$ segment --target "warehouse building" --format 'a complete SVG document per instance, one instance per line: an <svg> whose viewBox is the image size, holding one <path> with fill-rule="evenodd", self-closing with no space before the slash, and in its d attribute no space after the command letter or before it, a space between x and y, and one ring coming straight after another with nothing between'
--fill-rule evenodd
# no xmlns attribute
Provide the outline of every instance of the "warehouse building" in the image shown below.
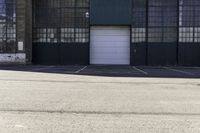
<svg viewBox="0 0 200 133"><path fill-rule="evenodd" d="M169 65L174 66L200 66L200 0L0 0L0 63L44 64L45 65L108 65L136 65L159 66Z"/></svg>

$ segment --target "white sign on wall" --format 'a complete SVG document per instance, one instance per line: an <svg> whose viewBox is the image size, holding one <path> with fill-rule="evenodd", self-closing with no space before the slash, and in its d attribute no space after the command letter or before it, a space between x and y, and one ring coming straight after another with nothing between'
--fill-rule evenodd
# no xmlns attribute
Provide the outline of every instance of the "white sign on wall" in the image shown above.
<svg viewBox="0 0 200 133"><path fill-rule="evenodd" d="M24 49L24 45L22 41L21 41L19 42L18 43L18 51L23 51Z"/></svg>

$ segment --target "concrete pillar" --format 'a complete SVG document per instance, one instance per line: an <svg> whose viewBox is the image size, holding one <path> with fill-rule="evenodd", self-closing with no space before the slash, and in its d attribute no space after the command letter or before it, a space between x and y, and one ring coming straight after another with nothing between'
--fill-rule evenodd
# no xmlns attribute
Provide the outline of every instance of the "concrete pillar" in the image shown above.
<svg viewBox="0 0 200 133"><path fill-rule="evenodd" d="M26 58L25 59L24 63L31 63L32 61L32 0L16 0L16 15L17 13L16 20L17 20L16 27L17 27L16 31L17 37L17 41L16 45L17 45L16 49L17 53L19 53L24 54Z"/></svg>

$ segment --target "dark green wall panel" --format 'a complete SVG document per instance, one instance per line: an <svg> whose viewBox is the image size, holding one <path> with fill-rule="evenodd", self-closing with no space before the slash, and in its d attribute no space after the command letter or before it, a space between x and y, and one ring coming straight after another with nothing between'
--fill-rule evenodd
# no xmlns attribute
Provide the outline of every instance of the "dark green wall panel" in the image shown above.
<svg viewBox="0 0 200 133"><path fill-rule="evenodd" d="M88 65L89 63L89 51L88 44L61 44L60 55L61 53L60 59L61 65Z"/></svg>
<svg viewBox="0 0 200 133"><path fill-rule="evenodd" d="M127 25L131 24L132 8L132 0L91 0L90 15L90 21L92 25Z"/></svg>
<svg viewBox="0 0 200 133"><path fill-rule="evenodd" d="M146 65L146 53L147 55L146 48L147 48L145 43L142 43L138 44L131 44L131 65L137 65L135 66L142 65Z"/></svg>
<svg viewBox="0 0 200 133"><path fill-rule="evenodd" d="M49 65L52 65L59 64L59 50L57 44L53 44L47 43L44 44L38 43L37 44L33 43L33 64Z"/></svg>
<svg viewBox="0 0 200 133"><path fill-rule="evenodd" d="M200 66L200 44L190 43L183 43L185 44L180 44L179 47L179 65L186 66Z"/></svg>
<svg viewBox="0 0 200 133"><path fill-rule="evenodd" d="M177 63L177 46L176 44L168 43L170 44L166 43L160 44L159 43L155 44L151 43L149 44L148 45L148 53L147 51L148 55L147 54L148 58L148 65L153 66L158 66L169 65L173 66L171 65L176 65Z"/></svg>
<svg viewBox="0 0 200 133"><path fill-rule="evenodd" d="M34 43L33 46L33 62L34 64L49 65L87 65L89 62L89 45L87 44L63 44L45 43Z"/></svg>

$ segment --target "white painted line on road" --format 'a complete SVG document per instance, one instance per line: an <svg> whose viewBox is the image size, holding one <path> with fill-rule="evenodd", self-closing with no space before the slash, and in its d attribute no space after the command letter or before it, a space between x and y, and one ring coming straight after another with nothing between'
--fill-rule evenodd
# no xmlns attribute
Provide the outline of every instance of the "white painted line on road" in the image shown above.
<svg viewBox="0 0 200 133"><path fill-rule="evenodd" d="M46 66L41 68L31 69L34 71L39 71L44 70L55 67L53 66Z"/></svg>
<svg viewBox="0 0 200 133"><path fill-rule="evenodd" d="M192 75L194 76L195 74L188 72L180 70L174 69L167 67L162 67L168 70L175 71L173 72L178 72L183 74Z"/></svg>
<svg viewBox="0 0 200 133"><path fill-rule="evenodd" d="M132 67L133 69L142 73L146 75L148 75L148 73L143 70L140 69L136 67Z"/></svg>
<svg viewBox="0 0 200 133"><path fill-rule="evenodd" d="M86 69L88 66L86 66L80 69L75 72L77 74Z"/></svg>

